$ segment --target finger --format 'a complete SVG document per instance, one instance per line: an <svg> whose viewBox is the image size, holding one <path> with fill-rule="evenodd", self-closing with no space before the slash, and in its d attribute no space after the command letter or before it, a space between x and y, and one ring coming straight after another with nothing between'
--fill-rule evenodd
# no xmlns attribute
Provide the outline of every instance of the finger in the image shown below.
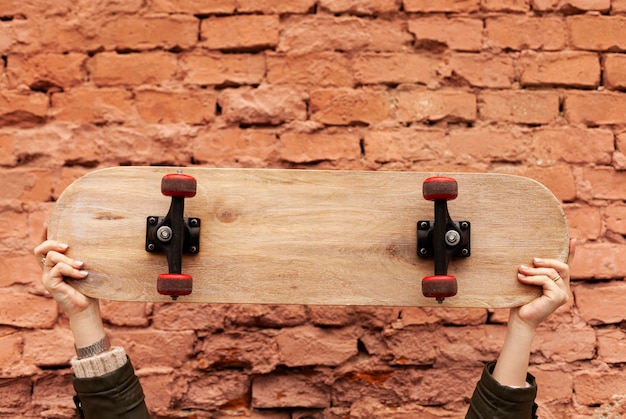
<svg viewBox="0 0 626 419"><path fill-rule="evenodd" d="M51 272L51 276L57 276L63 278L82 279L88 276L88 272L84 270L65 263L58 263L52 268Z"/></svg>
<svg viewBox="0 0 626 419"><path fill-rule="evenodd" d="M539 269L546 268L550 268L556 270L561 277L569 279L569 265L566 263L559 260L554 259L550 259L534 258L533 261L534 266Z"/></svg>
<svg viewBox="0 0 626 419"><path fill-rule="evenodd" d="M44 260L50 252L55 251L53 252L64 253L67 249L69 245L62 243L52 240L47 240L34 248L34 254L38 261L42 264L44 264Z"/></svg>
<svg viewBox="0 0 626 419"><path fill-rule="evenodd" d="M84 264L82 261L71 258L62 253L52 250L47 253L45 257L44 266L50 268L52 268L59 264L64 264L78 269L82 268Z"/></svg>

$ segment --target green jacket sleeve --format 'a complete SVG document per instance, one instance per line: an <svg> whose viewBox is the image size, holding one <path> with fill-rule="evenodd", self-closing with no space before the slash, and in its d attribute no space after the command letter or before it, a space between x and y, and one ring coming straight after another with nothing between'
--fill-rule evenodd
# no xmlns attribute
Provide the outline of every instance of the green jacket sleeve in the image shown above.
<svg viewBox="0 0 626 419"><path fill-rule="evenodd" d="M78 405L86 419L149 419L150 415L145 404L143 391L130 360L124 366L106 375L90 378L73 378L73 384L79 401Z"/></svg>
<svg viewBox="0 0 626 419"><path fill-rule="evenodd" d="M492 374L495 362L486 365L483 371L481 378L476 387L472 396L469 409L465 419L520 419L524 418L533 419L537 419L536 412L537 406L534 402L537 392L537 387L535 379L531 374L527 374L527 381L531 386L524 388L515 388L501 385L493 378Z"/></svg>

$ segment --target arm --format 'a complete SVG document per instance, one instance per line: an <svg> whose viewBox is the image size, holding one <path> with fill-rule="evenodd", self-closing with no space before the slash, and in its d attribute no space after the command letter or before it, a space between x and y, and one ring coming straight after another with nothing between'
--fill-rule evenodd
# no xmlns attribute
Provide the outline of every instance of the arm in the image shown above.
<svg viewBox="0 0 626 419"><path fill-rule="evenodd" d="M501 352L496 363L487 366L473 394L467 418L492 417L494 411L489 409L504 409L500 411L510 412L512 418L533 416L536 387L533 377L527 373L532 343L538 325L569 300L570 292L570 272L568 264L556 260L534 258L532 267L526 266L519 266L518 280L524 284L542 286L543 294L526 305L510 309L506 335ZM574 257L575 243L572 239L570 243L570 259Z"/></svg>
<svg viewBox="0 0 626 419"><path fill-rule="evenodd" d="M46 240L44 231L44 241L35 248L34 252L43 270L42 281L44 287L68 316L78 356L71 360L75 375L74 386L86 418L95 417L104 411L111 412L110 417L119 417L124 413L129 418L149 418L141 387L123 348L109 346L100 312L99 301L84 295L65 282L65 278L80 280L86 278L89 274L84 269L84 264L65 255L68 245L52 240ZM124 396L122 401L119 395Z"/></svg>

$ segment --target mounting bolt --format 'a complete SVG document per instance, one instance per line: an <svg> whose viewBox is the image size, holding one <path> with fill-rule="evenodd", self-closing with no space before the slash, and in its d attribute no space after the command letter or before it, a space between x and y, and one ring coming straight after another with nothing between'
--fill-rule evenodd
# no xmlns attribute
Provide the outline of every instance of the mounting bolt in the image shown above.
<svg viewBox="0 0 626 419"><path fill-rule="evenodd" d="M166 226L161 226L157 231L157 236L161 242L167 242L171 240L172 236L172 230L170 227Z"/></svg>
<svg viewBox="0 0 626 419"><path fill-rule="evenodd" d="M154 217L149 217L148 221L150 225L155 225L157 223L157 219Z"/></svg>
<svg viewBox="0 0 626 419"><path fill-rule="evenodd" d="M445 238L446 242L449 246L453 246L458 244L460 242L461 238L460 234L455 230L449 230L446 234Z"/></svg>

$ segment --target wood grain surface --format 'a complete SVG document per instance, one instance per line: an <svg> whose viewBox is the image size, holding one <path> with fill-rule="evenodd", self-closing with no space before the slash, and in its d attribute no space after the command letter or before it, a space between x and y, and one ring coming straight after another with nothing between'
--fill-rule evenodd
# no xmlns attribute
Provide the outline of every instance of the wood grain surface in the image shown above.
<svg viewBox="0 0 626 419"><path fill-rule="evenodd" d="M176 302L190 302L337 305L440 306L435 299L422 297L421 279L433 273L433 261L417 258L417 220L433 220L433 203L422 198L422 183L431 173L288 170L284 169L234 169L182 168L183 173L194 176L198 181L197 196L185 200L185 216L201 218L200 254L183 256L183 272L193 276L193 292ZM165 255L145 252L146 217L166 215L171 200L160 193L161 176L181 169L162 167L119 167L94 171L69 186L59 198L49 220L49 237L69 243L69 255L84 261L89 274L86 280L73 282L84 294L103 299L129 301L172 301L156 292L156 276L167 271ZM471 221L471 257L451 261L448 272L458 279L458 295L444 300L442 307L509 307L524 304L539 294L539 289L519 284L516 277L518 264L529 264L534 256L567 260L569 238L567 222L560 204L547 188L532 179L501 174L447 173L458 181L458 198L448 203L451 219Z"/></svg>

